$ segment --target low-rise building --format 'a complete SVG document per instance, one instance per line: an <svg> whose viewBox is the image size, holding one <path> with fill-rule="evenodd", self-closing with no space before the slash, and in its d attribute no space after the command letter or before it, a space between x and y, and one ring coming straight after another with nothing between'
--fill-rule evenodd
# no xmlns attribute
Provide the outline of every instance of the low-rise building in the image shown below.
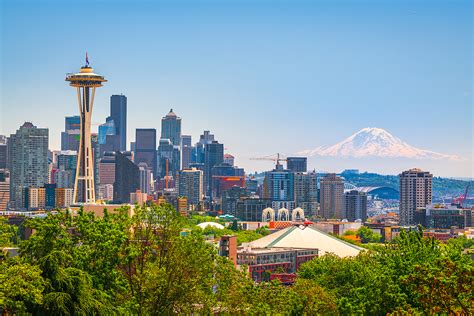
<svg viewBox="0 0 474 316"><path fill-rule="evenodd" d="M318 256L318 249L288 248L258 248L244 247L237 252L237 264L247 266L250 275L254 281L258 282L265 281L269 281L271 273L295 273L302 263L306 262Z"/></svg>
<svg viewBox="0 0 474 316"><path fill-rule="evenodd" d="M472 226L472 220L471 209L465 209L461 208L456 205L438 204L430 204L425 207L417 209L414 215L415 224L419 224L426 228L432 229L449 229L453 227L463 228Z"/></svg>

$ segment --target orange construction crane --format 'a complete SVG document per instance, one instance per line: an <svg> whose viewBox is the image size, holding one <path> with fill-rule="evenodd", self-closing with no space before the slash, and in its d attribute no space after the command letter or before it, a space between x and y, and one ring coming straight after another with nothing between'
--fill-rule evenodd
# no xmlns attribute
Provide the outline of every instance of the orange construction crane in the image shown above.
<svg viewBox="0 0 474 316"><path fill-rule="evenodd" d="M268 156L262 157L253 157L249 159L252 160L262 160L271 161L275 161L277 166L281 165L280 162L281 161L285 161L286 163L287 159L285 158L279 158L281 157L280 153L276 153L276 154Z"/></svg>
<svg viewBox="0 0 474 316"><path fill-rule="evenodd" d="M166 168L165 183L165 188L168 189L169 179L169 161L170 160L166 159Z"/></svg>

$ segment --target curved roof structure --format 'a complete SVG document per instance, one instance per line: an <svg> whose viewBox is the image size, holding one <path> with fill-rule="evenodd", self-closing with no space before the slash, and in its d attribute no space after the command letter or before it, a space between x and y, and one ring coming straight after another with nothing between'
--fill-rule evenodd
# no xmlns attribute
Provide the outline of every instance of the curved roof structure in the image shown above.
<svg viewBox="0 0 474 316"><path fill-rule="evenodd" d="M384 186L380 186L382 187L361 187L357 188L358 191L366 193L367 195L371 195L378 198L383 199L399 199L400 193L399 195L399 191L393 188Z"/></svg>
<svg viewBox="0 0 474 316"><path fill-rule="evenodd" d="M339 239L311 226L302 226L292 226L281 230L272 234L263 237L246 245L252 248L295 248L318 249L320 255L324 255L326 253L332 253L340 257L346 257L359 255L358 254L364 249Z"/></svg>
<svg viewBox="0 0 474 316"><path fill-rule="evenodd" d="M356 189L358 188L354 185L348 182L344 182L344 190L351 190Z"/></svg>
<svg viewBox="0 0 474 316"><path fill-rule="evenodd" d="M202 229L204 229L209 226L212 227L220 229L224 229L225 227L222 225L218 223L214 222L204 222L197 225L198 226Z"/></svg>

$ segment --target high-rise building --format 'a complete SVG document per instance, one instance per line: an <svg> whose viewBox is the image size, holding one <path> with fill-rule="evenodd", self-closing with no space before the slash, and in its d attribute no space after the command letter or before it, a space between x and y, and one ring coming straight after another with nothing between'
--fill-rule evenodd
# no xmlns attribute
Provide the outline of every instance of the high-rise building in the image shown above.
<svg viewBox="0 0 474 316"><path fill-rule="evenodd" d="M100 185L114 185L115 181L115 152L105 152L102 158L99 163L99 181Z"/></svg>
<svg viewBox="0 0 474 316"><path fill-rule="evenodd" d="M22 208L29 210L34 210L38 209L42 210L45 209L46 201L46 199L45 188L31 187L24 189L24 203Z"/></svg>
<svg viewBox="0 0 474 316"><path fill-rule="evenodd" d="M224 158L224 145L219 143L218 141L213 141L210 143L205 144L204 151L204 181L205 191L206 195L211 196L212 194L212 183L211 179L212 176L211 171L214 166L222 163Z"/></svg>
<svg viewBox="0 0 474 316"><path fill-rule="evenodd" d="M146 163L149 168L152 168L154 174L156 174L157 163L156 161L157 157L156 148L156 129L150 128L146 129L136 129L135 155L134 160L137 165L141 163Z"/></svg>
<svg viewBox="0 0 474 316"><path fill-rule="evenodd" d="M344 217L344 180L333 173L329 173L320 180L320 214L323 218L330 219L334 218L343 219Z"/></svg>
<svg viewBox="0 0 474 316"><path fill-rule="evenodd" d="M399 175L400 183L400 225L415 225L414 214L417 208L422 208L432 203L432 175L431 173L414 168L403 172Z"/></svg>
<svg viewBox="0 0 474 316"><path fill-rule="evenodd" d="M177 184L178 188L178 195L182 197L186 197L188 204L191 208L195 208L202 203L203 199L203 172L194 168L192 169L187 169L180 171Z"/></svg>
<svg viewBox="0 0 474 316"><path fill-rule="evenodd" d="M10 137L8 149L11 160L9 163L10 175L10 198L12 203L12 207L21 209L24 204L24 196L25 188L32 187L40 187L48 182L48 140L49 130L46 128L38 128L29 122L26 122L13 134Z"/></svg>
<svg viewBox="0 0 474 316"><path fill-rule="evenodd" d="M245 173L243 168L239 168L225 163L221 163L212 167L211 172L211 182L212 192L211 190L213 200L221 198L222 194L226 191L235 186L243 188L245 187Z"/></svg>
<svg viewBox="0 0 474 316"><path fill-rule="evenodd" d="M362 220L362 222L365 222L367 218L367 197L366 193L355 190L351 190L351 191L344 193L344 211L345 217L348 221L352 222L356 220Z"/></svg>
<svg viewBox="0 0 474 316"><path fill-rule="evenodd" d="M190 135L182 135L181 138L181 168L184 169L188 169L190 164L193 160L192 159L193 152L192 139Z"/></svg>
<svg viewBox="0 0 474 316"><path fill-rule="evenodd" d="M286 201L294 201L294 173L289 170L285 170L281 164L277 164L275 169L271 171L265 173L264 186L264 198L267 198L273 201L281 202Z"/></svg>
<svg viewBox="0 0 474 316"><path fill-rule="evenodd" d="M89 66L89 62L86 54L86 62L85 66L81 67L80 72L75 74L69 74L65 80L70 82L70 86L76 88L80 113L80 134L77 165L78 166L75 178L74 195L74 203L78 202L85 203L95 203L95 184L94 175L96 171L94 167L94 150L92 146L91 133L91 123L95 92L96 88L101 87L103 82L106 82L103 76L93 73L93 69Z"/></svg>
<svg viewBox="0 0 474 316"><path fill-rule="evenodd" d="M115 172L114 195L114 202L119 203L130 203L130 193L134 192L139 189L140 183L140 175L138 166L134 164L131 160L132 155L131 152L116 152L115 157Z"/></svg>
<svg viewBox="0 0 474 316"><path fill-rule="evenodd" d="M287 157L286 162L287 160L287 169L293 172L307 172L307 158L305 157Z"/></svg>
<svg viewBox="0 0 474 316"><path fill-rule="evenodd" d="M54 184L55 182L58 188L74 188L74 183L75 175L77 164L77 151L67 150L69 151L61 151L57 153L56 158L56 165L57 169L54 175Z"/></svg>
<svg viewBox="0 0 474 316"><path fill-rule="evenodd" d="M116 129L115 124L112 117L107 117L104 124L99 125L98 130L98 143L100 150L100 157L104 152L115 151L119 151L119 145L120 137L116 133Z"/></svg>
<svg viewBox="0 0 474 316"><path fill-rule="evenodd" d="M10 200L10 181L8 172L3 169L4 170L0 170L0 211L2 211L6 210L9 204Z"/></svg>
<svg viewBox="0 0 474 316"><path fill-rule="evenodd" d="M172 144L170 139L160 139L159 143L158 152L158 174L159 178L165 178L168 169L168 177L175 177L180 169L180 156L179 147Z"/></svg>
<svg viewBox="0 0 474 316"><path fill-rule="evenodd" d="M230 214L234 216L238 215L237 214L237 202L241 200L242 198L249 197L249 193L247 189L237 186L235 186L225 191L222 196L221 208L224 214Z"/></svg>
<svg viewBox="0 0 474 316"><path fill-rule="evenodd" d="M61 133L61 150L65 151L70 150L77 151L79 147L80 131L80 123L81 119L80 116L69 116L65 118L65 131Z"/></svg>
<svg viewBox="0 0 474 316"><path fill-rule="evenodd" d="M48 209L53 209L56 205L56 184L44 184L45 196L45 208Z"/></svg>
<svg viewBox="0 0 474 316"><path fill-rule="evenodd" d="M161 139L169 139L174 146L180 146L181 142L181 118L174 113L171 108L169 112L165 117L162 118L161 135Z"/></svg>
<svg viewBox="0 0 474 316"><path fill-rule="evenodd" d="M110 99L110 116L113 121L115 128L115 135L117 135L117 140L116 142L117 146L113 151L126 151L126 143L127 139L126 135L127 129L127 97L123 95L112 95Z"/></svg>
<svg viewBox="0 0 474 316"><path fill-rule="evenodd" d="M150 195L153 191L153 174L152 170L147 164L142 162L138 164L140 175L140 192Z"/></svg>
<svg viewBox="0 0 474 316"><path fill-rule="evenodd" d="M295 206L303 209L307 215L316 215L318 203L317 202L317 176L316 172L311 172L307 173L301 172L296 172L294 175L294 186Z"/></svg>
<svg viewBox="0 0 474 316"><path fill-rule="evenodd" d="M193 147L192 162L195 163L205 163L205 145L208 144L212 143L215 139L214 135L209 133L211 132L209 131L204 131L202 135L200 135L200 138L198 144L197 142L194 148Z"/></svg>
<svg viewBox="0 0 474 316"><path fill-rule="evenodd" d="M7 167L7 137L3 135L0 135L0 170L2 169L6 169Z"/></svg>

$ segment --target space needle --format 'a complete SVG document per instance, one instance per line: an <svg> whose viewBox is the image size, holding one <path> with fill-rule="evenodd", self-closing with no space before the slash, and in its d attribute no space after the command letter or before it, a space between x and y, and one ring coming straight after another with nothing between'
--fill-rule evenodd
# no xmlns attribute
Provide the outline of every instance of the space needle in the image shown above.
<svg viewBox="0 0 474 316"><path fill-rule="evenodd" d="M69 74L68 73L65 80L70 82L70 86L75 87L77 92L78 103L80 115L80 137L77 160L76 174L74 186L73 204L91 204L95 203L94 170L94 162L93 151L91 141L91 118L96 88L102 86L102 83L107 81L104 77L94 73L92 67L90 67L88 57L86 52L86 64L81 68L79 73Z"/></svg>

